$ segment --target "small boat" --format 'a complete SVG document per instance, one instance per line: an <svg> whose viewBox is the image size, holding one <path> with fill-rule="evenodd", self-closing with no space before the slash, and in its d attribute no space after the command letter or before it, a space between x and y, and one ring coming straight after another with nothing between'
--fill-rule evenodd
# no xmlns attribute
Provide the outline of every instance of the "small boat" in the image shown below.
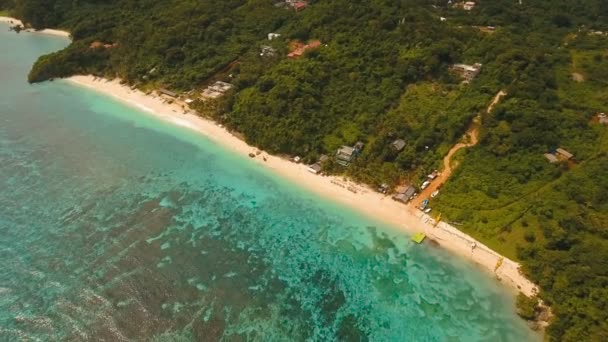
<svg viewBox="0 0 608 342"><path fill-rule="evenodd" d="M424 211L424 213L428 213L431 212L432 208L426 208Z"/></svg>
<svg viewBox="0 0 608 342"><path fill-rule="evenodd" d="M426 234L421 232L414 234L411 239L414 242L418 244L422 243L426 237Z"/></svg>

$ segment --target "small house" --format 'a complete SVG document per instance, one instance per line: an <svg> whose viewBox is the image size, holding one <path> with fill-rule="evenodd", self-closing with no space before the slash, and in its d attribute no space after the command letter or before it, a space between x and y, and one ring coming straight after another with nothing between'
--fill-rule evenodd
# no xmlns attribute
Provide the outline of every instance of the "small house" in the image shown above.
<svg viewBox="0 0 608 342"><path fill-rule="evenodd" d="M392 148L396 151L401 151L405 147L406 143L405 141L401 139L397 139L391 144Z"/></svg>
<svg viewBox="0 0 608 342"><path fill-rule="evenodd" d="M451 69L452 70L457 73L463 78L467 81L470 81L474 79L479 73L481 69L482 65L483 64L477 63L473 64L475 65L459 64L454 64Z"/></svg>
<svg viewBox="0 0 608 342"><path fill-rule="evenodd" d="M212 85L208 87L203 91L201 95L205 98L214 99L219 97L223 95L229 90L233 87L233 85L229 83L218 81Z"/></svg>
<svg viewBox="0 0 608 342"><path fill-rule="evenodd" d="M233 86L232 84L220 81L216 81L210 88L211 88L214 90L224 93L231 89Z"/></svg>
<svg viewBox="0 0 608 342"><path fill-rule="evenodd" d="M549 153L545 153L544 156L550 163L557 163L559 161L557 157L553 154Z"/></svg>
<svg viewBox="0 0 608 342"><path fill-rule="evenodd" d="M469 11L473 9L476 5L476 3L472 1L468 1L464 3L463 8L464 10Z"/></svg>
<svg viewBox="0 0 608 342"><path fill-rule="evenodd" d="M352 160L356 157L357 153L356 149L353 147L347 146L343 145L345 146L340 147L337 152L336 155L337 161L340 165L347 166L352 162Z"/></svg>
<svg viewBox="0 0 608 342"><path fill-rule="evenodd" d="M398 187L396 190L396 194L392 198L396 200L405 203L407 203L414 194L415 194L416 190L413 186L409 185L411 186L404 186Z"/></svg>
<svg viewBox="0 0 608 342"><path fill-rule="evenodd" d="M608 116L604 113L599 113L598 116L598 122L601 124L608 125Z"/></svg>
<svg viewBox="0 0 608 342"><path fill-rule="evenodd" d="M317 174L321 172L322 168L320 164L319 163L315 163L313 164L308 166L307 170L312 173L315 174Z"/></svg>
<svg viewBox="0 0 608 342"><path fill-rule="evenodd" d="M563 148L559 148L557 149L556 150L556 156L561 159L565 160L569 160L573 158L575 156Z"/></svg>
<svg viewBox="0 0 608 342"><path fill-rule="evenodd" d="M164 88L160 88L158 91L160 94L165 95L170 97L175 98L178 96L175 92L170 91Z"/></svg>

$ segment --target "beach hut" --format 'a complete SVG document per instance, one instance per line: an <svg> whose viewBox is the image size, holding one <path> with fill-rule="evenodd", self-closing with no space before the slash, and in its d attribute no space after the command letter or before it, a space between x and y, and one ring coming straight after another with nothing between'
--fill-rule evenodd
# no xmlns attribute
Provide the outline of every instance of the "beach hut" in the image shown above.
<svg viewBox="0 0 608 342"><path fill-rule="evenodd" d="M316 163L313 164L308 166L307 170L312 173L315 174L317 174L321 172L322 168L320 164Z"/></svg>
<svg viewBox="0 0 608 342"><path fill-rule="evenodd" d="M177 96L178 95L174 92L168 90L164 88L161 88L157 91L162 94L171 97L176 98Z"/></svg>
<svg viewBox="0 0 608 342"><path fill-rule="evenodd" d="M396 193L393 197L394 200L399 201L405 203L407 203L414 194L415 194L416 190L413 186L409 185L411 186L401 186L396 189Z"/></svg>

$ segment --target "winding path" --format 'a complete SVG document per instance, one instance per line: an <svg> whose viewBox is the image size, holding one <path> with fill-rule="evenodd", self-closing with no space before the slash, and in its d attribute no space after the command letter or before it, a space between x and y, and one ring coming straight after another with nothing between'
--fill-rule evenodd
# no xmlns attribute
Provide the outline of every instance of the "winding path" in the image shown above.
<svg viewBox="0 0 608 342"><path fill-rule="evenodd" d="M424 190L420 194L417 199L411 202L415 207L419 207L424 199L429 199L431 194L442 186L448 179L451 175L453 171L457 166L457 164L452 165L451 160L454 154L458 151L463 148L474 146L478 143L479 133L479 128L481 120L481 112L473 120L463 138L464 142L460 142L454 145L443 159L443 169L436 179ZM489 105L486 110L487 113L491 112L499 101L507 94L504 90L500 90L495 96Z"/></svg>

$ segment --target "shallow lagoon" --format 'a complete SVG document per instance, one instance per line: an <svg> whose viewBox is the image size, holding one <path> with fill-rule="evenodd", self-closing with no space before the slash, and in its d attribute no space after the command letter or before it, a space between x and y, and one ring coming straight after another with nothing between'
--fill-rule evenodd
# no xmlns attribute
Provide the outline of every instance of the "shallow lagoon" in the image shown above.
<svg viewBox="0 0 608 342"><path fill-rule="evenodd" d="M42 35L11 33L0 23L0 77L0 259L0 339L14 340L20 338L70 340L96 339L209 340L356 340L365 336L371 340L482 341L521 341L535 338L514 313L513 297L492 279L465 262L431 246L412 245L407 236L314 195L278 177L242 156L238 156L184 128L174 127L106 97L61 81L29 86L24 79L36 56L64 47L66 40Z"/></svg>

